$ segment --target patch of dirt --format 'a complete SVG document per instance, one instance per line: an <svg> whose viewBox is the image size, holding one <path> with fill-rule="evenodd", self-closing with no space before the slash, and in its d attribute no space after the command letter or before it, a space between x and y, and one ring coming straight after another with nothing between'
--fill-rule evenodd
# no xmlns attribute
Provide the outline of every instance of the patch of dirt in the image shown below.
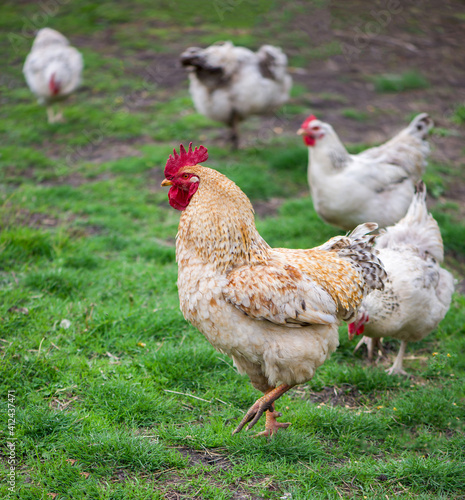
<svg viewBox="0 0 465 500"><path fill-rule="evenodd" d="M101 145L101 146L90 152L87 158L90 162L99 164L119 159L119 158L128 157L142 156L142 153L129 144L119 143L111 143L108 141Z"/></svg>
<svg viewBox="0 0 465 500"><path fill-rule="evenodd" d="M136 138L122 140L110 139L105 136L105 131L97 128L84 131L83 134L87 142L83 145L77 146L67 146L51 142L45 143L42 146L50 157L56 160L65 162L70 168L77 163L84 161L99 164L127 157L142 156L142 153L136 148L145 144L153 143L149 137L142 135Z"/></svg>
<svg viewBox="0 0 465 500"><path fill-rule="evenodd" d="M463 206L465 207L465 186L464 184L460 184L453 182L449 187L447 191L447 198L448 198L457 202Z"/></svg>
<svg viewBox="0 0 465 500"><path fill-rule="evenodd" d="M349 384L342 384L341 388L337 386L324 387L322 391L316 392L311 391L308 386L297 386L290 391L290 394L294 394L302 399L309 400L314 403L319 404L329 404L333 406L342 406L348 408L356 408L363 407L368 404L371 404L377 400L359 392L357 388Z"/></svg>
<svg viewBox="0 0 465 500"><path fill-rule="evenodd" d="M214 450L209 450L201 451L182 446L176 448L183 456L187 458L190 466L211 466L216 468L210 474L207 470L201 472L206 481L209 481L219 488L227 488L227 492L232 493L232 500L263 500L263 497L255 495L247 490L247 486L255 486L249 482L245 482L239 477L235 482L228 485L215 481L214 477L221 471L227 471L233 468L233 463L224 455ZM174 472L166 477L163 483L163 487L167 489L164 498L167 500L173 500L190 499L197 493L193 491L186 491L180 486L186 480ZM265 478L267 489L271 492L281 491L272 482ZM255 484L261 484L264 479L255 481Z"/></svg>
<svg viewBox="0 0 465 500"><path fill-rule="evenodd" d="M208 450L202 451L196 450L186 447L176 447L177 451L184 457L188 459L190 466L199 465L215 466L220 469L225 470L230 470L233 466L230 460L223 455L212 450Z"/></svg>
<svg viewBox="0 0 465 500"><path fill-rule="evenodd" d="M4 167L4 173L3 177L6 179L16 179L12 184L17 186L21 185L24 179L33 180L37 180L38 176L37 171L34 167L30 167L20 170L22 171L17 171L15 165L9 165ZM21 178L21 180L18 180L19 175Z"/></svg>
<svg viewBox="0 0 465 500"><path fill-rule="evenodd" d="M71 404L74 402L78 399L78 396L71 397L71 394L67 394L66 396L58 398L56 397L51 400L49 404L49 407L57 411L63 411L68 410L70 411L75 409L73 405Z"/></svg>
<svg viewBox="0 0 465 500"><path fill-rule="evenodd" d="M190 490L192 491L180 491L180 488L175 486L183 482L182 478L178 476L172 476L173 485L168 487L168 489L164 495L165 500L191 500L195 496L197 499L197 494L201 491ZM246 491L239 481L238 482L228 485L213 483L218 487L225 489L232 495L231 500L263 500L263 497L255 495Z"/></svg>
<svg viewBox="0 0 465 500"><path fill-rule="evenodd" d="M13 210L12 206L7 208L3 213L3 225L6 226L18 226L16 225L26 226L34 228L55 227L64 222L51 214L36 212L31 212L26 209ZM75 220L77 216L69 215L65 222L71 222Z"/></svg>
<svg viewBox="0 0 465 500"><path fill-rule="evenodd" d="M48 187L66 185L74 187L79 187L85 184L106 180L110 179L114 177L111 173L100 174L94 177L89 178L75 172L65 176L54 178L56 179L49 179L40 183L42 185Z"/></svg>
<svg viewBox="0 0 465 500"><path fill-rule="evenodd" d="M177 52L174 46L170 53L155 53L152 51L142 51L137 55L137 59L144 62L143 68L137 68L136 73L147 81L163 89L168 89L179 88L183 86L187 87L187 72L181 65L179 61L179 55L185 49L180 47Z"/></svg>
<svg viewBox="0 0 465 500"><path fill-rule="evenodd" d="M93 224L87 224L84 226L79 228L75 227L76 228L70 228L69 233L71 237L78 238L83 238L94 235L101 234L104 232L104 228L101 226Z"/></svg>
<svg viewBox="0 0 465 500"><path fill-rule="evenodd" d="M118 470L117 470L115 475L116 477L117 478L115 482L124 483L130 477L127 473L127 472L121 469L120 469Z"/></svg>
<svg viewBox="0 0 465 500"><path fill-rule="evenodd" d="M286 200L282 198L272 198L268 200L254 200L254 208L256 216L261 217L272 217L277 215L278 211L281 206Z"/></svg>
<svg viewBox="0 0 465 500"><path fill-rule="evenodd" d="M154 84L159 88L164 89L178 88L187 82L186 72L179 62L179 56L187 47L182 40L169 43L170 52L158 52L154 50L142 49L125 53L115 33L115 29L132 31L137 32L142 24L143 30L149 26L169 28L181 30L179 26L175 28L157 20L142 18L139 23L122 23L116 27L109 27L96 31L90 35L73 37L72 42L77 47L86 47L107 57L114 57L120 59L126 70L136 74L143 78L147 83ZM205 34L204 30L185 28L193 35L196 31L200 34ZM152 36L154 43L158 42L157 36ZM166 46L168 42L161 42Z"/></svg>
<svg viewBox="0 0 465 500"><path fill-rule="evenodd" d="M78 219L78 215L68 213L66 217L60 218L50 214L39 212L32 212L26 209L18 209L7 205L2 212L2 223L0 228L20 226L25 226L33 228L53 228L61 225L65 225L69 226ZM69 234L73 237L84 237L101 233L102 229L100 226L88 224L82 227L69 227Z"/></svg>

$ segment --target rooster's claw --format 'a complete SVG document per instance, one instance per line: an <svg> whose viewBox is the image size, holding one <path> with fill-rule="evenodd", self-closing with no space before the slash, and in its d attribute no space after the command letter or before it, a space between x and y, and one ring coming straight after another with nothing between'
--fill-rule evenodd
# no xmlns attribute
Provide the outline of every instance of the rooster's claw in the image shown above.
<svg viewBox="0 0 465 500"><path fill-rule="evenodd" d="M257 422L266 410L266 419L265 432L258 435L272 436L279 428L286 428L291 424L281 424L276 421L276 417L282 416L281 413L274 411L274 403L280 396L291 388L291 386L284 384L280 385L280 386L270 390L263 396L255 402L246 414L232 434L239 433L248 422L247 430L251 429Z"/></svg>
<svg viewBox="0 0 465 500"><path fill-rule="evenodd" d="M251 429L257 422L263 414L267 409L271 408L272 404L266 401L259 399L248 411L232 434L239 433L248 422L250 422L248 426L247 425L247 430Z"/></svg>

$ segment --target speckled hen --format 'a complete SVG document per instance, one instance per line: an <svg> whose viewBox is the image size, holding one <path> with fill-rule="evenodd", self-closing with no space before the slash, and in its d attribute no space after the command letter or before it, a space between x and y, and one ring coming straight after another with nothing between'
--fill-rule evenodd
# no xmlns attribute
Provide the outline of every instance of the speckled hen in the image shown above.
<svg viewBox="0 0 465 500"><path fill-rule="evenodd" d="M361 342L368 344L369 356L372 356L374 342L383 337L391 337L401 340L399 352L392 367L386 371L390 374L406 375L403 366L403 359L408 342L415 342L421 340L434 330L446 314L449 308L454 287L454 279L450 272L440 267L444 257L441 234L437 223L427 209L426 202L426 186L420 181L409 209L405 217L395 225L390 227L377 239L376 248L388 274L384 290L375 290L364 299L354 322L349 325L349 339L357 333L366 335Z"/></svg>
<svg viewBox="0 0 465 500"><path fill-rule="evenodd" d="M254 52L244 47L235 46L231 41L215 43L207 48L190 47L180 55L181 63L188 68L190 84L189 89L195 106L198 112L212 119L227 124L232 132L230 138L234 149L239 146L239 123L252 115L271 114L277 110L288 100L292 84L292 79L288 72L287 57L279 47L264 45Z"/></svg>
<svg viewBox="0 0 465 500"><path fill-rule="evenodd" d="M180 306L185 318L200 330L215 348L231 357L239 371L248 375L254 387L264 393L249 410L234 432L239 432L248 423L249 430L266 411L266 423L263 435L270 436L289 423L277 423L274 402L294 385L306 382L314 376L315 371L338 346L338 323L353 318L364 296L373 289L382 289L385 271L372 250L374 236L366 234L377 228L376 224L364 223L347 236L335 237L319 247L303 250L272 248L265 242L255 228L253 207L245 194L230 180L219 172L199 165L209 157L204 146L186 151L181 144L180 154L175 152L167 161L162 186L170 186L169 199L171 206L182 211L176 245Z"/></svg>

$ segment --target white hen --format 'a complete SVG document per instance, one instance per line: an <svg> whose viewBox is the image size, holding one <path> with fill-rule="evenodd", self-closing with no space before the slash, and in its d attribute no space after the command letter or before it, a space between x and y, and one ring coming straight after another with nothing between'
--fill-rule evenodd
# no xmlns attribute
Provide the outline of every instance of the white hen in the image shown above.
<svg viewBox="0 0 465 500"><path fill-rule="evenodd" d="M231 127L231 140L235 149L239 144L238 127L240 122L251 115L271 113L283 105L288 99L293 80L287 72L287 58L280 48L265 44L256 53L244 47L235 47L231 41L226 42L218 42L206 48L190 47L180 56L181 63L189 68L190 91L194 104L198 112L214 120L222 122Z"/></svg>
<svg viewBox="0 0 465 500"><path fill-rule="evenodd" d="M361 339L369 345L376 339L387 336L401 340L400 350L392 367L386 371L390 374L406 374L402 367L404 355L407 343L421 340L434 330L446 314L449 308L454 287L454 279L450 272L440 267L443 257L443 244L438 224L427 210L426 203L426 189L424 183L420 182L406 216L395 225L389 228L376 240L376 247L379 252L378 256L384 265L388 276L384 290L376 290L365 297L354 322L349 325L349 338L353 338L354 334L364 333L369 339Z"/></svg>
<svg viewBox="0 0 465 500"><path fill-rule="evenodd" d="M432 119L425 113L421 113L408 126L389 141L378 147L371 148L357 155L350 155L330 125L311 116L304 122L298 133L304 136L304 141L309 147L308 179L315 209L323 220L347 231L367 220L374 221L382 228L394 224L404 216L412 200L415 185L421 178L424 172L426 156L429 152L429 145L425 139L429 130L433 125Z"/></svg>
<svg viewBox="0 0 465 500"><path fill-rule="evenodd" d="M69 45L67 38L57 31L50 28L43 28L38 33L33 43L32 48L26 59L23 70L29 88L38 98L38 102L47 106L48 123L55 123L63 120L61 111L55 114L52 107L53 103L63 100L76 90L80 83L83 66L82 56L78 50Z"/></svg>

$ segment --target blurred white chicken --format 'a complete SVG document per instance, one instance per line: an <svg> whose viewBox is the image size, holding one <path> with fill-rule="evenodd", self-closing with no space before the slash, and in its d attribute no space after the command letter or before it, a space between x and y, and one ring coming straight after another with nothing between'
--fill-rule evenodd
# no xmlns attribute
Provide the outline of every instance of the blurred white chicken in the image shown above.
<svg viewBox="0 0 465 500"><path fill-rule="evenodd" d="M392 139L378 147L371 148L356 155L349 154L335 132L331 125L316 119L313 115L305 120L298 132L303 138L309 149L308 180L315 209L324 221L348 231L366 220L375 221L381 229L396 223L405 215L414 195L414 187L423 175L430 146L425 139L434 122L426 113L422 113Z"/></svg>
<svg viewBox="0 0 465 500"><path fill-rule="evenodd" d="M250 115L271 113L279 108L288 100L293 81L287 70L287 58L280 48L265 44L256 53L244 47L236 47L229 41L216 43L206 48L191 47L181 54L180 58L182 65L189 67L190 91L195 106L198 112L212 119L227 124L231 129L231 139L233 147L237 148L239 144L238 124Z"/></svg>
<svg viewBox="0 0 465 500"><path fill-rule="evenodd" d="M48 123L54 123L64 121L61 108L56 114L53 109L53 103L63 100L76 90L80 83L83 66L82 56L77 49L69 45L67 38L57 31L50 28L43 28L38 33L33 43L32 48L26 59L23 70L29 88L38 98L38 102L45 105L47 109Z"/></svg>
<svg viewBox="0 0 465 500"><path fill-rule="evenodd" d="M391 374L406 374L402 366L407 343L421 340L434 330L446 314L449 308L454 287L454 280L451 273L439 266L444 257L443 244L438 224L427 210L426 203L426 188L422 181L418 184L416 193L405 217L395 225L387 228L377 239L375 247L379 252L378 256L384 265L388 275L384 290L375 290L365 297L354 322L349 325L349 339L355 335L364 333L364 337L357 347L366 342L372 354L374 340L384 337L391 337L401 340L400 350L393 365L387 372Z"/></svg>

